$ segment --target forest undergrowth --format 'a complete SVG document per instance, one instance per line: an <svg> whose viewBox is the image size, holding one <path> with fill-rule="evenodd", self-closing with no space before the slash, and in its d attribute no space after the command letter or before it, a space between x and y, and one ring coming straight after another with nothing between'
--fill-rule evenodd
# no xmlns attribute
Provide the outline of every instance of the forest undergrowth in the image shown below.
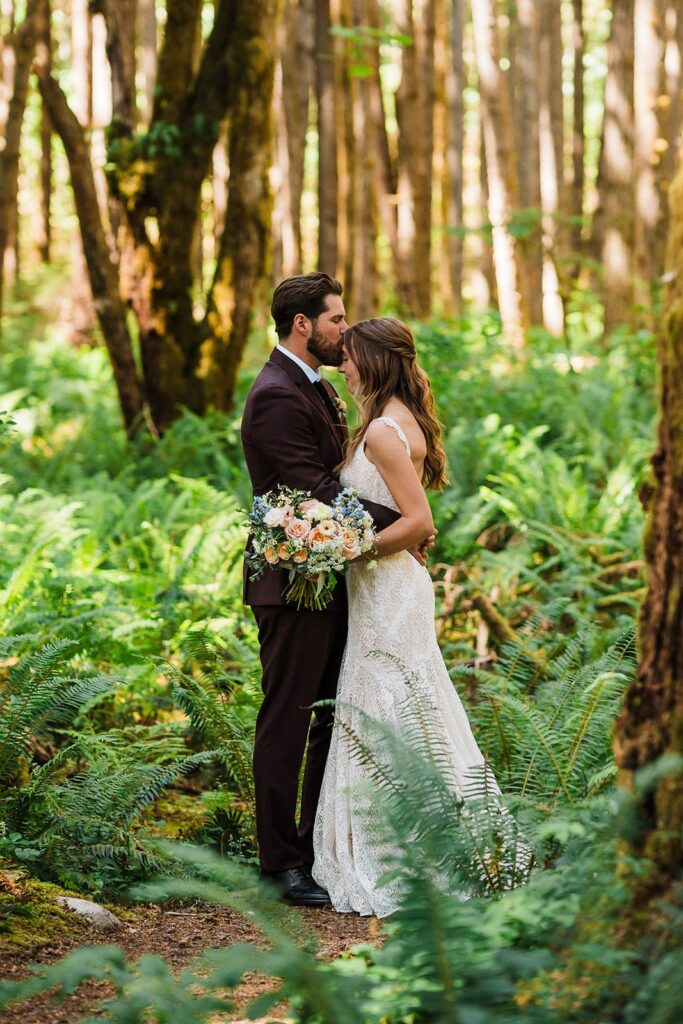
<svg viewBox="0 0 683 1024"><path fill-rule="evenodd" d="M56 280L44 279L36 302L15 301L3 340L0 387L2 468L0 500L0 879L0 941L20 935L27 879L40 879L93 899L166 898L200 900L241 912L262 931L267 948L240 945L218 949L174 975L158 956L131 963L117 947L81 949L27 981L0 984L0 1005L55 986L71 992L85 978L108 978L118 991L108 1010L113 1021L202 1021L230 1008L230 993L248 969L281 979L251 1010L263 1015L285 997L291 1020L336 1022L481 1021L675 1021L680 1007L671 979L681 966L682 900L662 908L661 941L620 946L619 925L636 867L619 840L638 829L637 805L654 778L643 777L630 797L616 789L610 728L636 664L635 617L643 592L641 490L654 440L654 344L650 334L618 332L602 340L588 301L577 299L563 340L536 332L523 360L506 349L495 314L415 326L419 355L431 377L444 427L451 484L432 501L439 535L431 566L437 593L437 628L446 661L507 801L504 812L479 778L465 807L445 783L428 707L402 734L358 747L374 774L396 860L386 868L405 885L404 910L384 926L385 941L329 963L316 959L314 942L256 883L250 753L260 687L255 625L241 602L243 518L251 494L239 447L239 409L264 346L253 342L234 415L181 416L160 440L144 432L130 442L121 430L105 351L98 347L71 347L51 315Z"/></svg>

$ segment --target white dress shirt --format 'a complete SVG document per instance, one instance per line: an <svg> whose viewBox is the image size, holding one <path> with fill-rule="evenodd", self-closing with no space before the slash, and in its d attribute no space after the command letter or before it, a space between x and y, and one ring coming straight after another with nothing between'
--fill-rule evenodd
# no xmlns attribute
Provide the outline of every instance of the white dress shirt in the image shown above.
<svg viewBox="0 0 683 1024"><path fill-rule="evenodd" d="M313 383L322 380L320 372L315 370L309 366L302 360L291 352L279 344L275 348L283 353L295 362L304 372L309 380Z"/></svg>

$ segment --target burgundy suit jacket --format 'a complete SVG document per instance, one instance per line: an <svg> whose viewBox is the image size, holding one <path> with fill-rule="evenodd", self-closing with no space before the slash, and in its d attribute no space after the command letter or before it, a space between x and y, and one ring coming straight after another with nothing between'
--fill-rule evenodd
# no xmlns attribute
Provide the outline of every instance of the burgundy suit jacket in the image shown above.
<svg viewBox="0 0 683 1024"><path fill-rule="evenodd" d="M342 490L335 468L342 460L348 433L345 423L337 421L303 371L292 359L275 349L252 386L245 405L241 429L244 454L254 494L261 495L281 484L311 492L316 499L330 503ZM261 606L284 605L283 591L289 582L285 571L266 569L262 576L252 582L245 560L243 600L246 604ZM363 505L372 515L378 531L394 522L400 514L387 507L364 500ZM345 605L345 587L339 583L329 610L341 610ZM323 382L329 394L336 397L336 392L328 381Z"/></svg>

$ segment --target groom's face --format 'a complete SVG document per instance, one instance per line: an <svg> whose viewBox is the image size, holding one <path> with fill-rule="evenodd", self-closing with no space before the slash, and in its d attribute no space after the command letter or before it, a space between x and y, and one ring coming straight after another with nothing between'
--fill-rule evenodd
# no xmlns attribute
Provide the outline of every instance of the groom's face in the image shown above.
<svg viewBox="0 0 683 1024"><path fill-rule="evenodd" d="M311 325L311 334L307 340L307 349L322 365L337 366L341 363L343 335L348 325L345 318L345 309L341 297L335 294L329 294L325 300L325 309L318 317L310 321Z"/></svg>

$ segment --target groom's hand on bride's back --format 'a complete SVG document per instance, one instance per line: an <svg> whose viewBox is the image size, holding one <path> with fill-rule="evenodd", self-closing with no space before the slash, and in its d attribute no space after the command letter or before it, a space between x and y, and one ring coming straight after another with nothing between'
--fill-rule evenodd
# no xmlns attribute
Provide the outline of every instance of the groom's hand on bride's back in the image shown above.
<svg viewBox="0 0 683 1024"><path fill-rule="evenodd" d="M439 531L435 528L433 533L428 536L420 545L415 545L407 549L409 552L423 567L427 564L429 550L434 547L436 535Z"/></svg>

